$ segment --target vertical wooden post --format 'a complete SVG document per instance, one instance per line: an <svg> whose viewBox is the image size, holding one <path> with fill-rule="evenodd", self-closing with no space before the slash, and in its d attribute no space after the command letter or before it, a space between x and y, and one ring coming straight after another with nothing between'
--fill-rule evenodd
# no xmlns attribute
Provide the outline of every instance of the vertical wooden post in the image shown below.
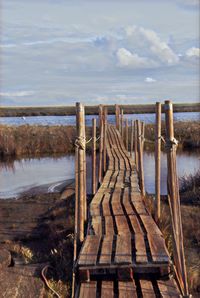
<svg viewBox="0 0 200 298"><path fill-rule="evenodd" d="M155 209L155 219L157 223L159 223L160 217L160 185L161 173L160 169L161 155L161 104L162 103L158 102L156 104L156 116L155 135Z"/></svg>
<svg viewBox="0 0 200 298"><path fill-rule="evenodd" d="M133 141L134 127L134 122L135 121L131 120L131 126L130 139L131 137L130 142L130 155L132 158L133 150Z"/></svg>
<svg viewBox="0 0 200 298"><path fill-rule="evenodd" d="M78 193L76 197L77 215L77 238L78 242L82 242L84 239L84 231L85 209L85 198L86 200L85 193L85 164L84 166L85 158L85 133L84 128L85 130L84 117L84 106L80 103L76 103L76 122L77 136L76 145L77 149L76 151L77 157L76 155L77 161L78 173L76 173L76 189Z"/></svg>
<svg viewBox="0 0 200 298"><path fill-rule="evenodd" d="M96 120L94 117L92 120L92 194L94 195L96 192L97 187L96 182Z"/></svg>
<svg viewBox="0 0 200 298"><path fill-rule="evenodd" d="M137 124L138 120L135 120L134 123L134 147L135 161L136 169L138 172L138 133L137 126L138 126Z"/></svg>
<svg viewBox="0 0 200 298"><path fill-rule="evenodd" d="M168 187L169 197L168 195L169 201L170 211L172 220L173 240L173 249L175 266L176 266L177 277L181 286L183 295L185 297L189 297L185 259L183 240L181 213L179 187L177 172L176 163L176 150L177 142L174 137L173 114L173 107L171 101L165 101L165 107L164 105L165 112L166 134L166 146L167 154L168 176Z"/></svg>
<svg viewBox="0 0 200 298"><path fill-rule="evenodd" d="M103 169L104 173L106 172L107 164L107 159L106 144L106 140L107 124L107 107L104 107L103 120L103 132L104 130L103 139Z"/></svg>
<svg viewBox="0 0 200 298"><path fill-rule="evenodd" d="M129 148L128 143L128 120L126 117L125 124L125 139L126 149L128 152L128 146Z"/></svg>
<svg viewBox="0 0 200 298"><path fill-rule="evenodd" d="M142 137L141 122L139 121L137 121L137 127L138 137L137 141L138 147L138 169L139 175L140 187L142 196L145 196L145 190L144 181L144 177L143 160L142 143Z"/></svg>
<svg viewBox="0 0 200 298"><path fill-rule="evenodd" d="M123 127L124 122L123 124L124 120L123 113L123 109L121 109L121 136L123 141L124 132Z"/></svg>
<svg viewBox="0 0 200 298"><path fill-rule="evenodd" d="M115 108L115 115L116 129L119 130L120 125L119 121L120 123L119 119L119 116L120 110L118 105L116 103Z"/></svg>
<svg viewBox="0 0 200 298"><path fill-rule="evenodd" d="M102 182L102 174L103 158L103 106L101 105L99 105L99 125L100 135L99 152L99 161L98 176L99 184L103 183Z"/></svg>

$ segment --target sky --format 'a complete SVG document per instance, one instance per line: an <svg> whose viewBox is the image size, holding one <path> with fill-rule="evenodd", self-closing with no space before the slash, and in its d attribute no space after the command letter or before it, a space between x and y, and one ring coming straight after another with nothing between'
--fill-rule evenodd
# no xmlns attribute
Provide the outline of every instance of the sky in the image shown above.
<svg viewBox="0 0 200 298"><path fill-rule="evenodd" d="M101 103L114 104L152 103L169 99L175 102L199 102L199 60L200 56L199 41L199 0L101 0L70 0L1 0L0 62L0 105L16 106L72 105L79 100L86 104L97 104Z"/></svg>

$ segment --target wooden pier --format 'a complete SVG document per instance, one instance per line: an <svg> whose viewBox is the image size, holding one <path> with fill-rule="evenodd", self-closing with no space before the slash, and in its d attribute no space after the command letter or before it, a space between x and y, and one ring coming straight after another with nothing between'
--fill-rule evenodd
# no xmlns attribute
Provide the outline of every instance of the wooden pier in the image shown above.
<svg viewBox="0 0 200 298"><path fill-rule="evenodd" d="M139 166L139 170L136 169L136 164L128 150L128 125L126 119L125 138L125 146L122 138L123 134L123 111L121 118L121 129L120 126L119 111L116 114L116 127L107 123L105 118L103 124L100 120L100 135L104 138L102 144L104 144L106 152L100 152L100 172L103 173L102 164L106 165L106 170L102 179L99 187L88 207L88 213L86 234L83 241L77 241L81 248L74 260L74 273L76 277L75 288L73 296L82 298L85 297L122 297L182 297L180 289L171 273L173 265L166 247L164 238L157 224L148 210L145 203L144 176L141 167L142 150L143 144L141 138L142 134L144 139L144 125L136 123L138 137L137 142L138 146ZM155 219L158 221L160 214L160 209L155 214ZM159 188L157 198L158 202L156 206L160 208L159 203ZM131 131L134 135L133 123L131 123ZM131 146L133 149L133 140L131 140ZM160 151L158 145L156 151ZM100 151L102 150L102 145L100 145Z"/></svg>

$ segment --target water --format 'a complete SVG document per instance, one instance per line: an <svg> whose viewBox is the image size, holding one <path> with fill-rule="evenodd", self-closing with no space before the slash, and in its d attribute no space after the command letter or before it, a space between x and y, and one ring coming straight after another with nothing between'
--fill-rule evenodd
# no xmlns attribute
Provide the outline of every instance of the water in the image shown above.
<svg viewBox="0 0 200 298"><path fill-rule="evenodd" d="M76 124L76 120L75 116L29 116L24 118L22 117L0 117L0 124L5 125L11 125L18 126L27 124L30 125L46 125L50 126L57 125L74 125ZM200 113L198 112L191 112L187 113L174 113L174 120L177 121L199 121L200 117ZM134 120L138 119L142 121L145 121L145 123L155 123L155 114L127 114L123 116L125 117L123 118L128 118L130 120ZM94 118L98 119L98 115L87 115L86 118L86 125L91 126L92 124L92 118ZM109 123L115 123L115 116L113 115L108 115L108 119ZM164 115L162 115L162 119L164 120Z"/></svg>
<svg viewBox="0 0 200 298"><path fill-rule="evenodd" d="M23 159L9 164L1 162L0 165L0 198L17 197L20 193L28 191L28 190L36 187L44 192L53 192L59 185L63 185L63 181L66 181L70 179L74 179L74 174L75 170L74 166L75 160L73 155L69 155L61 158L43 158ZM198 170L200 163L199 154L182 152L177 154L177 165L179 177L186 175L193 174ZM155 173L154 168L154 154L150 153L144 152L144 161L145 187L148 193L154 193L154 177ZM166 162L166 154L162 152L161 159L161 194L167 194L166 181L167 175L166 171L167 167ZM87 155L87 185L89 194L91 190L91 157Z"/></svg>

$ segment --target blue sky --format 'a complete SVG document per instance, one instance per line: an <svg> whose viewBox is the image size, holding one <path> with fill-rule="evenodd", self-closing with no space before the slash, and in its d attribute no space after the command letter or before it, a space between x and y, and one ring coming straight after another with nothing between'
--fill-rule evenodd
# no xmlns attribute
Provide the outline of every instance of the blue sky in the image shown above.
<svg viewBox="0 0 200 298"><path fill-rule="evenodd" d="M30 0L2 0L0 53L1 57L0 100L0 105L72 105L77 101L81 101L87 104L111 103L152 103L158 100L171 99L175 102L199 102L199 58L200 54L199 45L199 0L181 0L167 1L150 0L104 1Z"/></svg>

